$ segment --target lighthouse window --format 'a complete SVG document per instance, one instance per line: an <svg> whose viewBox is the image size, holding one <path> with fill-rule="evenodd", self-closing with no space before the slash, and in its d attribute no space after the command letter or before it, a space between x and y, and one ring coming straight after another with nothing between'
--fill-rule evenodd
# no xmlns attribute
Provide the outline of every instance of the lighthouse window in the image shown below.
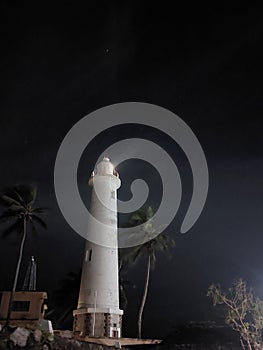
<svg viewBox="0 0 263 350"><path fill-rule="evenodd" d="M115 193L115 191L113 191L111 192L111 196L114 200L116 198Z"/></svg>
<svg viewBox="0 0 263 350"><path fill-rule="evenodd" d="M91 261L92 255L92 248L89 252L89 261Z"/></svg>

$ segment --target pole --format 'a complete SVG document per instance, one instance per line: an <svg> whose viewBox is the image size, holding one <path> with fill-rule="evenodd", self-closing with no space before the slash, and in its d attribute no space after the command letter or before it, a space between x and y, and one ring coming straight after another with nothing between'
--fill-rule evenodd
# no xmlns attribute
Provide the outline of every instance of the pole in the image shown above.
<svg viewBox="0 0 263 350"><path fill-rule="evenodd" d="M97 296L97 290L95 290L94 293L94 305L93 320L93 336L95 336L95 322L96 312Z"/></svg>

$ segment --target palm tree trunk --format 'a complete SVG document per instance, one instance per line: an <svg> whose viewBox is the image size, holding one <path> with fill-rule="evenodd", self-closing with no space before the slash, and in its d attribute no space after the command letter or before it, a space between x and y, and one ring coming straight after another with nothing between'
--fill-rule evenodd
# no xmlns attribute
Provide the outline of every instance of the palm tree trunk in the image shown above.
<svg viewBox="0 0 263 350"><path fill-rule="evenodd" d="M11 290L10 296L8 310L7 318L6 322L6 326L9 326L11 313L13 300L13 297L16 290L18 278L20 270L21 263L23 254L25 240L26 238L27 229L27 225L26 218L24 218L23 233L22 239L21 241L19 255L17 263L15 277L14 279L12 291Z"/></svg>
<svg viewBox="0 0 263 350"><path fill-rule="evenodd" d="M148 258L147 271L145 283L143 296L141 304L139 311L138 318L138 338L141 339L142 335L142 316L146 300L148 291L150 274L151 261L151 257L149 253L148 255Z"/></svg>

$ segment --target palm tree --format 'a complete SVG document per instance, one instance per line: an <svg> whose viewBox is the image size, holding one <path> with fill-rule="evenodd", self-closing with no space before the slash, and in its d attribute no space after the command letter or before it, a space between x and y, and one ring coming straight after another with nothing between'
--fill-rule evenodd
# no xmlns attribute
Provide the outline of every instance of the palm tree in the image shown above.
<svg viewBox="0 0 263 350"><path fill-rule="evenodd" d="M142 318L145 305L148 293L150 277L150 270L154 269L156 260L156 251L167 251L171 247L175 247L175 241L168 236L163 233L156 236L156 231L154 227L152 217L153 219L154 211L151 206L147 208L142 208L130 216L127 226L132 227L144 224L143 225L143 229L146 240L147 238L157 236L141 245L135 247L130 250L127 255L128 260L132 262L132 263L136 263L141 256L146 253L147 263L147 267L146 272L144 289L140 307L139 309L137 325L138 329L138 338L142 338Z"/></svg>
<svg viewBox="0 0 263 350"><path fill-rule="evenodd" d="M76 272L69 272L59 283L59 288L54 291L51 300L51 306L50 310L45 314L52 319L52 322L56 328L64 329L68 329L68 327L72 327L73 319L73 310L75 309L78 302L80 284L81 280L81 272L82 272L81 268Z"/></svg>
<svg viewBox="0 0 263 350"><path fill-rule="evenodd" d="M16 291L17 283L23 254L24 246L28 231L28 226L31 225L32 232L36 232L35 222L46 229L46 223L38 215L45 212L45 208L38 207L34 208L33 206L35 202L37 193L37 187L34 185L18 185L6 189L1 197L1 203L4 208L4 210L0 216L0 221L5 221L12 224L3 230L1 237L5 237L15 231L22 235L14 279L10 297L6 325L9 325L11 311L14 292Z"/></svg>
<svg viewBox="0 0 263 350"><path fill-rule="evenodd" d="M128 300L126 294L126 289L136 288L135 287L135 285L125 278L127 273L127 270L125 264L125 256L122 255L124 254L123 252L120 248L119 250L119 289L120 305L121 309L125 311L127 308L128 304Z"/></svg>

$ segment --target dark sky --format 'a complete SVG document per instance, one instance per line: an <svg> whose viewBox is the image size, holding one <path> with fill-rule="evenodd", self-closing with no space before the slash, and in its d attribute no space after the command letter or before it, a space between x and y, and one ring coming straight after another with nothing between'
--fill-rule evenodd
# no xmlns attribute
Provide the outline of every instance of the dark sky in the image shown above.
<svg viewBox="0 0 263 350"><path fill-rule="evenodd" d="M202 321L216 318L217 314L206 295L207 288L214 281L228 287L235 278L242 277L263 296L262 223L263 196L262 79L262 66L263 13L258 8L220 3L208 6L184 4L178 4L173 8L164 3L120 2L90 2L84 5L75 1L36 2L32 5L1 0L1 57L0 102L1 159L0 186L36 182L39 189L38 204L52 208L46 217L48 230L29 240L26 247L22 273L30 255L35 255L38 263L38 287L52 292L69 271L77 271L81 265L84 240L69 227L59 210L56 202L53 183L53 173L56 155L61 142L70 128L88 113L110 104L129 101L147 102L167 108L181 117L192 129L200 141L207 159L210 176L209 194L202 214L197 222L187 234L181 236L179 229L189 202L192 188L190 168L181 149L162 133L147 127L122 127L109 130L95 138L85 151L79 166L79 187L84 199L89 203L89 192L87 180L99 154L112 143L127 137L141 137L150 139L164 147L177 163L183 183L183 200L177 216L166 232L175 238L177 245L170 260L160 256L153 274L144 318L147 336L161 336L179 322ZM130 165L129 161L118 168L123 182L119 197L128 199L130 181L140 176L148 179L152 204L158 208L159 194L152 179L158 182L158 176L152 168L142 162ZM18 246L16 235L0 242L0 290L10 288L14 273ZM135 318L142 290L144 263L141 259L139 266L128 271L128 278L136 284L136 288L128 290L129 304L126 321L132 334L135 329Z"/></svg>

